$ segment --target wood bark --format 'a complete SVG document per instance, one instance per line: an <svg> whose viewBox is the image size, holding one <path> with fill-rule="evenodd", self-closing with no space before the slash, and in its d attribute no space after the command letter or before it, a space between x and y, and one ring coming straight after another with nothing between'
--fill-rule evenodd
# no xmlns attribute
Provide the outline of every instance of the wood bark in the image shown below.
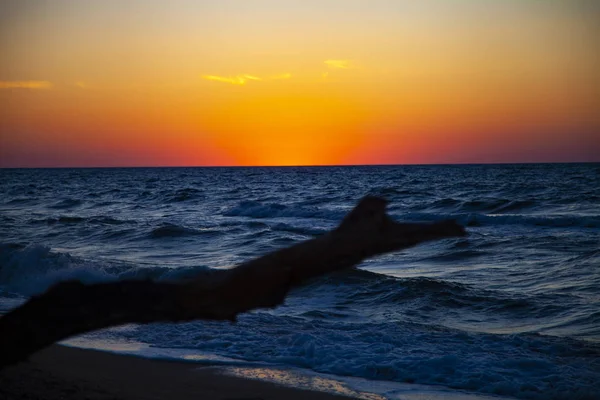
<svg viewBox="0 0 600 400"><path fill-rule="evenodd" d="M290 289L318 276L354 266L369 257L410 247L426 241L466 235L464 228L452 220L426 224L393 222L385 212L387 202L380 198L367 196L346 216L337 228L323 235L265 255L228 270L219 270L180 282L157 282L149 280L129 280L87 285L77 281L61 282L43 294L33 297L24 304L0 318L0 368L21 361L42 348L69 337L99 329L129 323L176 322L195 320L235 320L237 315L254 309L275 307L282 304Z"/></svg>

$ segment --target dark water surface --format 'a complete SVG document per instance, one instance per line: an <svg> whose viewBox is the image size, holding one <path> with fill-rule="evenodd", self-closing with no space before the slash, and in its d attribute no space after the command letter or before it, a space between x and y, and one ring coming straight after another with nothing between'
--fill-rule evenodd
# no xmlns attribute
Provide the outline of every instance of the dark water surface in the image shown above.
<svg viewBox="0 0 600 400"><path fill-rule="evenodd" d="M600 399L600 164L540 164L532 165L414 166L256 168L0 169L0 309L7 310L58 281L72 278L93 282L135 277L161 279L184 277L209 268L227 267L330 230L361 197L370 193L390 199L390 215L401 221L433 221L452 217L467 226L470 236L433 243L366 261L358 269L326 277L294 292L284 307L269 311L260 311L243 316L237 324L209 322L120 327L86 336L90 340L141 343L157 348L184 349L191 357L204 354L305 368L336 375L428 384L533 399Z"/></svg>

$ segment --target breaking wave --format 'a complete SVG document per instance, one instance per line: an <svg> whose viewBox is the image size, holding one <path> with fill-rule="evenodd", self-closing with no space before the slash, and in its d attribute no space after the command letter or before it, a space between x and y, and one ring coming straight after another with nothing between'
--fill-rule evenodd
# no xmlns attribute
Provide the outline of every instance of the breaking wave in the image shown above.
<svg viewBox="0 0 600 400"><path fill-rule="evenodd" d="M198 276L203 273L210 273L212 269L202 266L182 268L156 267L140 267L132 263L109 261L88 260L73 256L67 252L54 251L48 246L40 245L0 244L0 292L8 292L28 297L42 293L55 284L67 280L77 280L87 284L130 279L175 280Z"/></svg>

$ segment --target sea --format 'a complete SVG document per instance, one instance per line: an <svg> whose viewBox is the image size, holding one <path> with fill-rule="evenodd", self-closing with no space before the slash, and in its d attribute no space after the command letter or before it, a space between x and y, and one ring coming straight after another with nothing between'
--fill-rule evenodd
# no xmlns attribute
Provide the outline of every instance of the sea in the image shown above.
<svg viewBox="0 0 600 400"><path fill-rule="evenodd" d="M231 268L239 263L323 234L334 228L364 195L377 195L389 200L389 215L397 221L435 221L454 218L468 229L467 237L441 240L366 260L355 268L322 277L292 291L283 306L243 314L236 323L207 321L120 326L69 339L65 344L153 358L171 358L200 364L221 365L239 373L254 371L262 378L285 373L340 382L358 393L374 393L383 398L427 398L406 396L411 388L428 388L434 394L504 397L522 399L600 399L600 163L580 164L418 165L401 166L160 168L0 169L0 312L4 313L60 281L75 279L89 284L126 279L170 280L190 277L214 268Z"/></svg>

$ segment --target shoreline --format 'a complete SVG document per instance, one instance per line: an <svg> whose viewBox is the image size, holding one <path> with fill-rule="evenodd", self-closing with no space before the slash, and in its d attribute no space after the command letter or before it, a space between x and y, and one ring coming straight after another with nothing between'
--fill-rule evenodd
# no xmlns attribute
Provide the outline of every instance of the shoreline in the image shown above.
<svg viewBox="0 0 600 400"><path fill-rule="evenodd" d="M400 399L407 400L493 400L512 399L508 397L482 394L426 385L367 380L363 378L346 378L286 368L202 363L191 361L157 358L145 358L135 354L119 353L98 349L73 347L69 345L55 344L35 354L26 362L0 370L0 400L32 399L59 400L180 400L264 400L287 399L343 400L353 399L376 400Z"/></svg>
<svg viewBox="0 0 600 400"><path fill-rule="evenodd" d="M331 393L301 389L282 385L262 380L250 379L223 373L218 367L178 361L147 359L133 356L116 354L96 350L75 348L59 345L53 345L33 355L30 360L0 371L0 398L7 400L18 399L75 400L83 399L104 400L178 399L235 400L305 399L328 400L356 398Z"/></svg>

